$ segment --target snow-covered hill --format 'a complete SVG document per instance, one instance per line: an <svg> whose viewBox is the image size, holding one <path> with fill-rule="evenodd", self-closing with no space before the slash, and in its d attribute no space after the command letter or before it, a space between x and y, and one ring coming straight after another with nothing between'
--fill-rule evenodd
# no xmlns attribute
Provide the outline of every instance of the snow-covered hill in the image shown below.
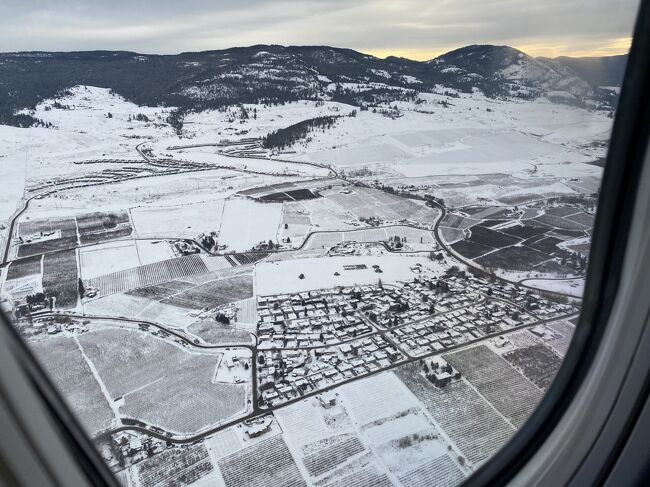
<svg viewBox="0 0 650 487"><path fill-rule="evenodd" d="M87 85L108 88L138 105L179 107L180 114L239 103L284 102L303 99L336 101L359 106L376 106L382 103L417 99L417 94L442 91L470 93L479 91L491 98L534 99L544 97L556 102L611 110L616 101L612 90L601 90L588 75L589 71L581 70L582 76L569 65L581 66L575 59L570 62L533 57L508 46L469 46L450 52L428 62L420 62L394 57L381 59L352 50L322 46L295 46L259 45L249 47L166 56L106 51L62 53L0 53L0 91L7 94L0 102L0 123L23 126L36 123L23 108L33 108L44 99L54 97L76 85ZM612 69L623 69L624 63L619 61Z"/></svg>

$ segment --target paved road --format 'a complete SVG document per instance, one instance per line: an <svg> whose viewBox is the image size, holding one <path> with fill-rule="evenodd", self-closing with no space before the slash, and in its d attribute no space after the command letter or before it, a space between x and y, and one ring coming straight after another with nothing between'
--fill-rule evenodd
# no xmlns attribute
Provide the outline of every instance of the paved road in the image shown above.
<svg viewBox="0 0 650 487"><path fill-rule="evenodd" d="M279 409L287 407L304 399L328 392L339 387L404 365L422 360L429 357L446 353L512 332L563 319L569 319L578 315L578 313L571 313L553 318L538 321L513 327L511 329L449 347L443 351L434 351L415 357L411 357L391 365L363 375L353 377L319 390L313 391L275 406L263 408L256 407L251 413L219 425L194 435L184 437L162 434L144 427L127 425L111 429L98 436L103 438L121 431L135 431L176 444L188 444L207 437L217 432L253 418L268 414Z"/></svg>

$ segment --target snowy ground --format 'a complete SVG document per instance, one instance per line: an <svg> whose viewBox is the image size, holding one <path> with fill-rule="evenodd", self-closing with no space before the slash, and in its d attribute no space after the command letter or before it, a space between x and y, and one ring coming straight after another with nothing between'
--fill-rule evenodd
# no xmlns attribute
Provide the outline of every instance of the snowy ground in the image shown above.
<svg viewBox="0 0 650 487"><path fill-rule="evenodd" d="M431 270L435 275L444 272L446 266L422 257L394 256L386 256L309 258L271 262L264 262L257 265L255 279L256 290L259 295L265 295L295 292L344 286L375 284L380 280L385 283L408 280L423 272L421 269ZM366 266L363 268L346 270L344 266ZM382 272L378 273L373 266L379 266ZM301 280L300 275L304 276Z"/></svg>

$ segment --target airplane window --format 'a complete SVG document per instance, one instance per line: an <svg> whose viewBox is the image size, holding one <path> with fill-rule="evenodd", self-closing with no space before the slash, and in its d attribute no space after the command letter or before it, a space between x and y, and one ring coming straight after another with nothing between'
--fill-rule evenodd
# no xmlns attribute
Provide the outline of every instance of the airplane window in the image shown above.
<svg viewBox="0 0 650 487"><path fill-rule="evenodd" d="M0 109L0 305L45 370L120 483L125 486L457 486L499 451L524 424L551 384L569 348L579 316L602 175L626 63L638 1L549 3L531 9L527 2L409 2L346 5L326 0L288 8L284 2L183 7L167 2L145 16L143 4L46 7L16 1L0 7Z"/></svg>

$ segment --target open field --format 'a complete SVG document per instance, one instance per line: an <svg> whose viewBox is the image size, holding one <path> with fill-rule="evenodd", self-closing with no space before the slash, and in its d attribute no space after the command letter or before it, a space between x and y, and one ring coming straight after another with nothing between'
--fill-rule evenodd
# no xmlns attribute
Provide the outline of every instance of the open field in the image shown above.
<svg viewBox="0 0 650 487"><path fill-rule="evenodd" d="M81 248L80 252L81 275L84 280L123 270L174 258L175 254L167 241L149 240L129 240L102 244L94 246Z"/></svg>
<svg viewBox="0 0 650 487"><path fill-rule="evenodd" d="M261 263L256 267L255 285L258 295L265 295L353 285L376 284L380 278L384 282L392 282L411 279L415 274L411 269L418 264L431 269L435 272L443 272L444 268L438 263L422 257L406 257L390 255L390 256L304 258L295 260L287 260ZM374 264L380 266L382 273L375 272ZM344 266L361 266L363 267L346 270ZM300 278L301 273L305 278Z"/></svg>
<svg viewBox="0 0 650 487"><path fill-rule="evenodd" d="M114 294L102 297L98 299L92 299L83 303L84 311L88 314L93 314L101 316L119 316L133 319L137 319L156 322L164 326L183 329L196 320L196 318L191 317L187 309L161 303L150 299L129 294Z"/></svg>
<svg viewBox="0 0 650 487"><path fill-rule="evenodd" d="M74 338L59 336L28 341L30 348L81 422L86 431L90 435L94 435L112 426L114 422L114 415L112 410Z"/></svg>
<svg viewBox="0 0 650 487"><path fill-rule="evenodd" d="M138 267L140 264L136 247L134 242L120 242L116 244L110 244L80 249L81 275L84 280L130 268Z"/></svg>
<svg viewBox="0 0 650 487"><path fill-rule="evenodd" d="M94 364L113 399L122 398L124 402L119 412L126 417L142 421L176 433L187 434L195 433L231 417L246 408L246 392L242 385L211 382L220 359L218 353L191 353L162 339L138 332L121 329L106 329L87 333L81 336L79 340L86 354Z"/></svg>
<svg viewBox="0 0 650 487"><path fill-rule="evenodd" d="M131 213L136 233L139 237L164 238L194 237L202 233L208 233L219 230L224 206L224 199L214 199L203 202L190 203L172 206L144 206L132 208Z"/></svg>
<svg viewBox="0 0 650 487"><path fill-rule="evenodd" d="M249 250L261 242L266 242L270 240L276 243L277 234L281 219L282 204L272 203L258 203L250 199L234 198L226 200L223 211L223 215L219 232L218 242L227 246L227 250L242 251Z"/></svg>
<svg viewBox="0 0 650 487"><path fill-rule="evenodd" d="M377 189L355 186L344 193L334 189L325 191L321 194L358 218L368 218L372 217L387 221L399 221L408 220L425 224L433 224L439 216L439 209L428 207L422 201L405 199Z"/></svg>
<svg viewBox="0 0 650 487"><path fill-rule="evenodd" d="M338 232L313 233L310 237L303 248L308 249L327 249L341 242L386 242L396 237L407 239L403 242L404 250L431 250L437 248L431 231L418 229L406 226L397 225L383 228L371 228Z"/></svg>
<svg viewBox="0 0 650 487"><path fill-rule="evenodd" d="M517 427L521 427L530 415L542 397L542 392L513 368L507 362L484 345L470 348L443 356L450 364L464 375L467 379L500 413Z"/></svg>

